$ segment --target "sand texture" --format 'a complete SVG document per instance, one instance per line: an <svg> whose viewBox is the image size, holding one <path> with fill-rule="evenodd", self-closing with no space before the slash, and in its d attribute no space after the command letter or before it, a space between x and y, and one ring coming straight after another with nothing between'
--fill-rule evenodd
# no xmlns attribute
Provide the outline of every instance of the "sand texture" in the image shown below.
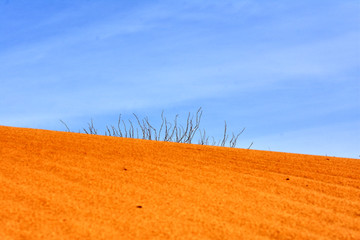
<svg viewBox="0 0 360 240"><path fill-rule="evenodd" d="M82 134L0 126L0 239L208 239L360 239L360 160L352 159L229 148L90 135Z"/></svg>

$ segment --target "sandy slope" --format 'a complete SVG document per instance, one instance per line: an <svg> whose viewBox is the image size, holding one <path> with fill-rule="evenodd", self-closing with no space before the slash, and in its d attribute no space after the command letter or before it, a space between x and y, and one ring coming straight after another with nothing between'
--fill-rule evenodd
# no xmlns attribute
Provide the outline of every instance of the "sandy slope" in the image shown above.
<svg viewBox="0 0 360 240"><path fill-rule="evenodd" d="M341 158L215 147L100 136L0 126L0 239L360 239L360 160Z"/></svg>

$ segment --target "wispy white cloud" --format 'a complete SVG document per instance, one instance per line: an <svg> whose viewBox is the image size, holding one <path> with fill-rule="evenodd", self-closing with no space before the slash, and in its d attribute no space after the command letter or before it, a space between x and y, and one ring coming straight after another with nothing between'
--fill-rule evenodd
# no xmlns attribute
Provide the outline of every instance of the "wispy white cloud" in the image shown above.
<svg viewBox="0 0 360 240"><path fill-rule="evenodd" d="M27 25L26 31L33 36L31 41L22 38L22 32L7 36L6 47L0 48L0 104L1 108L0 121L9 125L42 123L56 121L61 115L65 118L100 115L129 110L162 108L189 103L194 104L205 103L213 113L224 112L238 120L241 114L259 127L266 127L259 119L273 123L279 131L294 131L305 126L294 126L301 120L317 119L312 126L318 126L320 121L339 112L345 112L352 121L355 117L348 112L360 107L356 101L355 90L360 51L359 45L360 39L359 28L354 22L354 2L329 1L326 5L308 1L295 2L281 1L274 2L252 1L188 1L177 2L159 1L154 2L124 3L112 2L105 5L97 0L87 4L69 4L60 11L52 10L51 14L45 15ZM276 125L279 120L288 127ZM315 130L308 134L322 134ZM342 87L341 83L354 86ZM265 130L263 134L271 134Z"/></svg>

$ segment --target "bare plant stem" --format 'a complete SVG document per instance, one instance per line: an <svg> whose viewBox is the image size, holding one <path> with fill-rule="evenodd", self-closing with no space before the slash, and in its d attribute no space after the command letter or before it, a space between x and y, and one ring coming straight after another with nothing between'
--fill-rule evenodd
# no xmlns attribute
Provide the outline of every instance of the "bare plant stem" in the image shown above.
<svg viewBox="0 0 360 240"><path fill-rule="evenodd" d="M71 132L69 128L65 122L61 120L59 121L63 124L64 124L67 129L68 132Z"/></svg>
<svg viewBox="0 0 360 240"><path fill-rule="evenodd" d="M198 130L200 136L197 144L206 145L219 145L223 147L225 146L228 139L227 128L227 124L225 120L223 139L217 143L213 137L211 137L212 141L210 144L209 138L206 134L205 130L201 131L200 128L200 123L202 115L201 107L197 110L194 122L194 117L189 113L186 122L186 128L178 124L178 115L175 116L173 124L167 121L166 117L164 117L164 110L161 114L161 125L159 131L150 123L147 117L140 120L138 116L134 113L133 114L140 129L140 137L139 134L139 129L135 128L131 120L128 120L129 128L126 124L125 121L121 119L121 113L119 116L117 127L113 126L106 126L105 135L108 136L136 138L140 138L150 140L184 143L191 143ZM244 132L245 128L237 134L232 133L232 137L229 142L229 147L233 148L235 147L239 136ZM89 134L99 134L94 125L92 118L87 129L83 128L84 133ZM60 120L61 123L64 124L68 132L71 132L69 128L64 121ZM253 144L252 142L248 148L249 149Z"/></svg>

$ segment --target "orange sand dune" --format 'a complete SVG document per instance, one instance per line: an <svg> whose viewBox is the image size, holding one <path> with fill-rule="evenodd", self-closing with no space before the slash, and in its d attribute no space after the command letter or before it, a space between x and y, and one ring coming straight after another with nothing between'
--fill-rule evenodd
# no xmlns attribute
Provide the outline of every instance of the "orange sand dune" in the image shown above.
<svg viewBox="0 0 360 240"><path fill-rule="evenodd" d="M360 239L360 160L341 158L195 145L101 136L0 126L0 239Z"/></svg>

